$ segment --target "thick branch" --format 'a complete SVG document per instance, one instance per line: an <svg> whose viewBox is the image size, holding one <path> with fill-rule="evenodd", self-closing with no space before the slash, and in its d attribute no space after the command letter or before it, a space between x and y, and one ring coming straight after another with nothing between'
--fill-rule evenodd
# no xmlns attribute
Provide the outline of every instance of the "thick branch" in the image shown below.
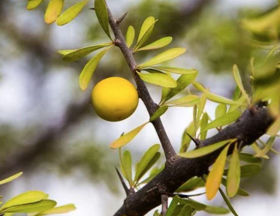
<svg viewBox="0 0 280 216"><path fill-rule="evenodd" d="M208 167L214 162L221 150L219 150L203 157L193 159L181 158L176 159L173 163L166 166L164 170L150 182L137 192L131 195L126 198L123 205L115 214L115 216L140 216L144 215L155 207L161 204L161 194L167 194L174 193L178 187L191 178L195 176L200 176L208 171ZM236 122L227 127L216 135L201 142L200 147L204 147L224 140L236 138L238 139L239 143L243 143L241 147L252 144L257 139L264 134L273 122L273 119L268 112L266 108L257 108L257 112L254 114L247 109Z"/></svg>
<svg viewBox="0 0 280 216"><path fill-rule="evenodd" d="M150 116L152 116L155 111L157 110L158 106L159 105L155 104L150 95L145 84L144 83L140 78L136 72L136 70L137 64L135 60L132 52L127 46L121 31L120 30L117 22L113 17L108 7L109 21L109 23L114 33L115 37L115 44L119 47L123 54L131 71L133 76L136 83L139 94L140 99L141 98L145 105L148 111ZM177 157L175 152L167 135L163 125L160 119L160 117L152 122L160 140L166 157L167 163L171 162L173 159Z"/></svg>

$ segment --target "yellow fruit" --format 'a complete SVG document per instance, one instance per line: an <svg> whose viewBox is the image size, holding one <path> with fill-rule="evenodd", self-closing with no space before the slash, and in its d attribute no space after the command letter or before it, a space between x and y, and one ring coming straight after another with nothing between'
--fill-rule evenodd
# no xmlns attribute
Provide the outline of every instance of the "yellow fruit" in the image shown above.
<svg viewBox="0 0 280 216"><path fill-rule="evenodd" d="M123 78L119 77L111 77L103 80L98 83L94 88L92 92L92 100L94 108L98 116L105 120L110 121L120 121L125 119L133 113L137 107L138 103L138 93L133 84L127 80Z"/></svg>

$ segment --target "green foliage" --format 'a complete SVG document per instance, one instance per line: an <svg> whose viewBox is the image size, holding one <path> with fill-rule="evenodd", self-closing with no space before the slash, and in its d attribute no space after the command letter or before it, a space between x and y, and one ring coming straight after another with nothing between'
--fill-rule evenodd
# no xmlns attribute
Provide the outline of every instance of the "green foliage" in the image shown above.
<svg viewBox="0 0 280 216"><path fill-rule="evenodd" d="M3 204L0 208L0 214L8 215L12 215L15 213L35 213L34 216L38 216L47 215L58 213L67 213L71 211L75 210L75 206L72 204L67 205L58 207L54 207L58 204L53 200L48 199L48 195L41 191L27 191L9 200ZM16 179L22 175L22 171L12 176L0 181L0 185L7 183ZM1 201L0 204L2 204Z"/></svg>
<svg viewBox="0 0 280 216"><path fill-rule="evenodd" d="M230 140L227 140L216 143L202 148L196 149L192 151L181 153L180 152L179 156L187 158L194 158L204 156L213 152L225 146L225 145L233 143L236 140L234 139Z"/></svg>
<svg viewBox="0 0 280 216"><path fill-rule="evenodd" d="M96 14L96 15L101 26L104 31L108 37L112 40L111 37L109 29L109 21L107 8L105 0L95 0L94 2L94 6Z"/></svg>

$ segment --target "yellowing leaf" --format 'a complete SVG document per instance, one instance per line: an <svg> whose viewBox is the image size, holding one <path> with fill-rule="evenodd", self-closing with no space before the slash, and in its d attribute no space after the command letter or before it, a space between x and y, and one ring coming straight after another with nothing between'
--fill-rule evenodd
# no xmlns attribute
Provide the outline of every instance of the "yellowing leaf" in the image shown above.
<svg viewBox="0 0 280 216"><path fill-rule="evenodd" d="M96 13L96 15L101 26L104 31L111 40L112 40L110 35L109 26L109 21L107 8L105 0L95 0L94 4L94 8Z"/></svg>
<svg viewBox="0 0 280 216"><path fill-rule="evenodd" d="M42 2L44 0L28 0L27 5L27 9L30 10L37 8Z"/></svg>
<svg viewBox="0 0 280 216"><path fill-rule="evenodd" d="M234 65L233 68L233 74L235 81L237 84L237 85L241 91L242 93L245 97L247 99L248 105L250 105L250 101L249 97L244 88L242 82L239 71L237 65Z"/></svg>
<svg viewBox="0 0 280 216"><path fill-rule="evenodd" d="M51 0L48 5L45 13L45 22L48 24L50 24L56 21L56 20L60 14L62 10L64 4L64 0Z"/></svg>
<svg viewBox="0 0 280 216"><path fill-rule="evenodd" d="M238 191L240 182L240 165L239 156L237 148L237 144L235 144L235 147L232 156L230 160L229 171L227 177L227 187L226 185L227 195L230 197L234 197Z"/></svg>
<svg viewBox="0 0 280 216"><path fill-rule="evenodd" d="M194 81L197 75L197 70L196 73L190 74L184 74L179 77L176 82L177 82L177 86L176 87L171 89L168 94L165 98L163 102L168 100L176 95L186 88L188 85Z"/></svg>
<svg viewBox="0 0 280 216"><path fill-rule="evenodd" d="M134 129L126 134L125 134L116 140L112 143L110 145L111 148L119 148L127 144L142 130L145 125L149 123L150 122L147 122L143 124Z"/></svg>
<svg viewBox="0 0 280 216"><path fill-rule="evenodd" d="M227 145L222 151L216 160L214 164L212 169L209 174L206 183L206 195L208 200L209 200L213 199L218 191L220 186L226 160L228 151L230 145Z"/></svg>
<svg viewBox="0 0 280 216"><path fill-rule="evenodd" d="M64 56L65 55L66 55L75 51L77 50L60 50L57 52Z"/></svg>
<svg viewBox="0 0 280 216"><path fill-rule="evenodd" d="M77 60L83 57L84 57L92 52L93 52L99 49L110 46L113 44L111 43L103 43L105 44L94 45L96 46L91 46L75 50L72 51L62 50L62 54L64 55L62 59L65 61L70 62L76 61ZM61 54L61 51L60 52Z"/></svg>
<svg viewBox="0 0 280 216"><path fill-rule="evenodd" d="M181 98L166 102L165 104L169 105L169 106L186 107L190 107L194 106L194 105L199 103L200 99L198 96L194 95L188 95L186 96L185 96Z"/></svg>
<svg viewBox="0 0 280 216"><path fill-rule="evenodd" d="M52 200L49 200L45 199L47 200L42 200L37 202L12 206L1 211L1 212L6 213L30 213L46 211L55 207L57 203L56 202Z"/></svg>
<svg viewBox="0 0 280 216"><path fill-rule="evenodd" d="M159 149L160 149L160 145L158 144L156 144L154 145L148 149L141 159L137 165L136 170L134 181L137 182L138 182L145 173L146 172L148 171L147 167L151 167L151 162L155 163L157 161L153 161L153 159L156 155L157 154ZM158 159L158 158L159 157L155 158Z"/></svg>
<svg viewBox="0 0 280 216"><path fill-rule="evenodd" d="M228 139L230 140L225 140L208 146L197 149L196 149L192 151L181 153L179 153L179 156L187 158L195 158L203 156L211 153L219 149L228 144L232 143L237 139Z"/></svg>
<svg viewBox="0 0 280 216"><path fill-rule="evenodd" d="M68 204L66 205L65 205L57 207L54 208L43 212L41 212L33 216L51 215L52 214L60 214L67 213L76 209L75 205L73 204Z"/></svg>
<svg viewBox="0 0 280 216"><path fill-rule="evenodd" d="M18 178L19 177L24 173L20 172L16 174L7 178L0 181L0 185L2 185L12 181Z"/></svg>
<svg viewBox="0 0 280 216"><path fill-rule="evenodd" d="M186 49L184 48L172 48L154 57L146 62L139 65L138 66L137 68L141 69L147 67L151 66L167 61L175 58L185 53Z"/></svg>
<svg viewBox="0 0 280 216"><path fill-rule="evenodd" d="M172 37L166 37L162 38L154 42L139 49L138 50L138 51L149 50L157 49L162 48L168 45L172 42Z"/></svg>
<svg viewBox="0 0 280 216"><path fill-rule="evenodd" d="M164 87L173 88L177 86L177 84L175 80L171 77L165 74L159 73L140 73L138 72L139 77L146 82L156 85L158 85Z"/></svg>
<svg viewBox="0 0 280 216"><path fill-rule="evenodd" d="M150 120L150 121L154 121L155 120L165 113L167 111L168 107L169 106L164 105L162 106L160 106L151 117Z"/></svg>
<svg viewBox="0 0 280 216"><path fill-rule="evenodd" d="M33 203L43 200L41 199L45 199L49 196L48 195L40 191L30 191L23 193L13 198L8 201L1 207L0 211L2 211L2 210L13 206L25 204L32 203Z"/></svg>
<svg viewBox="0 0 280 216"><path fill-rule="evenodd" d="M61 26L66 24L70 22L75 18L77 17L77 16L84 7L88 1L89 0L85 0L83 1L78 3L74 5L69 8L63 13L60 15L56 21L57 25Z"/></svg>
<svg viewBox="0 0 280 216"><path fill-rule="evenodd" d="M279 133L280 127L280 115L270 127L267 132L268 135L273 136L277 135L278 131Z"/></svg>
<svg viewBox="0 0 280 216"><path fill-rule="evenodd" d="M255 157L264 157L271 149L274 143L275 139L275 137L270 137L264 148L255 155Z"/></svg>
<svg viewBox="0 0 280 216"><path fill-rule="evenodd" d="M239 118L241 114L239 110L235 110L235 111L230 112L218 118L211 122L202 130L200 131L202 132L206 131L210 129L219 127L230 124L231 123L235 121Z"/></svg>
<svg viewBox="0 0 280 216"><path fill-rule="evenodd" d="M136 52L146 41L148 39L152 32L156 21L154 17L150 16L151 17L146 18L141 27L140 33L139 34L138 39L133 51Z"/></svg>
<svg viewBox="0 0 280 216"><path fill-rule="evenodd" d="M134 30L133 26L129 26L126 34L126 43L129 48L132 44L134 40L135 36L135 28Z"/></svg>
<svg viewBox="0 0 280 216"><path fill-rule="evenodd" d="M99 62L106 52L107 52L108 48L100 52L95 56L86 64L81 73L79 79L79 84L81 89L84 90L87 88L89 83L96 68Z"/></svg>

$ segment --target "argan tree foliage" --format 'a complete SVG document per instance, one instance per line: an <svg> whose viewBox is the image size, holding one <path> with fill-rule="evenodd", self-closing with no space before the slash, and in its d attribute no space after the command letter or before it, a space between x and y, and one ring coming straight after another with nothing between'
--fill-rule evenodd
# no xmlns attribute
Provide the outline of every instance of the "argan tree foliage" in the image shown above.
<svg viewBox="0 0 280 216"><path fill-rule="evenodd" d="M95 0L93 5L87 0L78 2L68 9L64 9L64 0L50 0L45 13L45 22L49 24L65 25L73 20L87 6L95 13L101 27L108 38L108 42L74 50L67 49L58 51L62 56L62 60L72 62L80 59L93 52L97 52L82 68L78 83L82 91L87 89L94 73L98 73L97 66L105 55L112 49L120 49L136 84L140 98L146 106L149 116L146 121L139 122L139 126L124 134L111 143L110 147L119 150L120 166L116 170L126 194L123 204L114 216L137 216L144 215L161 204L161 212L155 211L154 215L174 216L179 215L193 215L200 211L204 211L213 214L226 214L230 212L234 215L238 215L228 199L237 196L248 196L248 192L240 187L240 179L255 176L261 169L263 159L268 159L268 152L278 153L273 147L275 140L279 137L280 121L280 78L278 44L280 21L279 23L280 8L276 7L263 14L240 21L240 27L252 43L264 50L270 49L265 58L254 60L254 55L249 63L251 72L249 82L243 81L237 64L232 66L232 78L236 84L236 88L231 98L225 98L212 92L196 80L199 71L192 68L179 68L175 66L166 66L164 63L184 54L187 50L183 47L172 47L172 37L167 35L152 42L147 42L160 20L153 16L143 17L143 23L140 29L135 29L132 22L126 27L128 31L122 32L120 27L126 17L126 13L118 19L114 16L105 0ZM192 121L184 131L180 151L175 151L160 119L172 107L193 107ZM144 153L140 161L135 162L125 146L148 124L153 124L161 144L154 144ZM198 202L191 198L196 188L205 188L205 193L195 195L205 196L210 200L214 198L217 193L221 194L228 208L213 206ZM160 102L155 102L146 87L146 83L158 86L162 91ZM144 62L136 62L135 57L139 52L148 54L150 50L158 50L158 54ZM208 100L216 103L215 118L211 119L204 107ZM10 206L8 201L0 210L4 213L14 213L13 209L21 208L22 203L16 203L20 206ZM44 0L29 0L26 7L30 10L37 8ZM155 166L160 157L165 157L165 163L161 166ZM40 194L38 202L52 202ZM216 130L216 135L212 136L207 135L209 130ZM188 94L180 94L185 89L189 89ZM190 149L191 141L195 144L196 148ZM249 147L255 153L246 153ZM173 74L180 75L176 80ZM168 198L173 198L170 204ZM120 56L119 62L124 60ZM164 52L160 50L167 47Z"/></svg>

